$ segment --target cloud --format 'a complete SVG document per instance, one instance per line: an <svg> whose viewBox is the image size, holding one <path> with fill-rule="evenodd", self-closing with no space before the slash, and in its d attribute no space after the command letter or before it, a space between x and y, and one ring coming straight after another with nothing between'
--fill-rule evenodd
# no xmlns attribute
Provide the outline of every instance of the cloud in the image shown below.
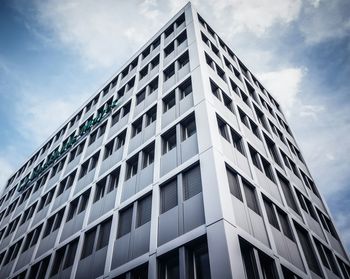
<svg viewBox="0 0 350 279"><path fill-rule="evenodd" d="M300 116L305 117L311 117L315 120L319 119L318 118L319 113L320 113L325 110L325 106L321 105L303 105L300 110Z"/></svg>
<svg viewBox="0 0 350 279"><path fill-rule="evenodd" d="M258 74L258 76L271 94L279 101L285 110L287 114L289 113L297 99L298 95L300 92L300 87L302 79L305 74L306 70L299 68L286 68L278 71L268 72Z"/></svg>
<svg viewBox="0 0 350 279"><path fill-rule="evenodd" d="M349 16L350 4L349 0L334 0L330 1L316 1L310 5L305 4L303 15L299 23L299 27L304 36L307 43L311 44L315 44L332 39L336 39L343 38L349 35L350 29L350 20Z"/></svg>
<svg viewBox="0 0 350 279"><path fill-rule="evenodd" d="M224 25L233 36L236 33L248 31L260 36L265 34L267 30L275 24L287 24L293 21L298 17L302 4L301 0L290 0L282 1L262 0L258 1L254 0L248 0L244 1L238 0L229 1L225 0L221 0L213 2L209 2L216 20L220 19L220 23Z"/></svg>
<svg viewBox="0 0 350 279"><path fill-rule="evenodd" d="M88 67L92 68L99 67L109 67L121 61L125 56L129 56L157 31L160 24L164 23L169 16L160 11L156 1L146 1L139 3L136 1L120 1L108 0L103 2L103 6L100 2L91 0L86 1L56 0L50 0L48 1L38 1L36 7L38 16L37 19L42 25L46 25L53 34L63 46L74 51L78 54Z"/></svg>
<svg viewBox="0 0 350 279"><path fill-rule="evenodd" d="M49 0L49 1L36 1L37 19L43 26L48 28L61 44L77 53L89 68L100 67L109 67L119 62L123 58L130 55L151 37L179 8L185 5L187 1L168 1L164 2L155 0L135 1L121 1L107 0L102 3L91 0L84 1L76 0ZM197 1L193 2L200 11L210 11L209 16L219 24L219 28L231 37L238 33L250 32L258 36L262 36L272 27L277 24L289 24L298 17L302 4L301 0L287 0L283 1L263 0L242 0Z"/></svg>
<svg viewBox="0 0 350 279"><path fill-rule="evenodd" d="M3 157L0 157L0 193L2 193L2 191L8 179L12 173L13 173L14 169L13 165L9 163L7 159Z"/></svg>
<svg viewBox="0 0 350 279"><path fill-rule="evenodd" d="M68 116L72 114L77 108L77 104L81 104L81 100L85 100L87 96L83 94L79 94L68 96L64 98L57 97L57 98L47 96L31 94L25 94L25 97L18 103L16 107L15 120L17 123L18 130L24 138L29 139L35 145L41 144L45 140L66 120Z"/></svg>
<svg viewBox="0 0 350 279"><path fill-rule="evenodd" d="M334 218L337 225L337 227L341 233L340 238L342 240L343 240L345 246L350 247L350 223L349 214L347 210L343 211L345 212L340 212L335 215Z"/></svg>

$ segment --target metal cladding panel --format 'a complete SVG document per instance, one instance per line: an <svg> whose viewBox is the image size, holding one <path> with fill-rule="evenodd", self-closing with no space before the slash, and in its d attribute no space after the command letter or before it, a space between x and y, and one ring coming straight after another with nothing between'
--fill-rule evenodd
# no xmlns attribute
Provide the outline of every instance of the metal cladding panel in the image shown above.
<svg viewBox="0 0 350 279"><path fill-rule="evenodd" d="M147 223L139 227L134 230L133 241L132 258L135 258L148 252L149 251L150 235L150 227L151 223L147 221Z"/></svg>
<svg viewBox="0 0 350 279"><path fill-rule="evenodd" d="M187 160L191 158L198 153L197 134L195 134L193 135L182 142L181 143L180 147L181 149L181 159L182 163L186 162Z"/></svg>
<svg viewBox="0 0 350 279"><path fill-rule="evenodd" d="M176 108L174 105L173 107L169 109L165 112L162 115L162 127L166 127L168 125L176 119Z"/></svg>
<svg viewBox="0 0 350 279"><path fill-rule="evenodd" d="M114 245L112 263L112 268L115 268L125 263L129 260L130 253L131 237L131 233L128 233L119 238L115 240Z"/></svg>
<svg viewBox="0 0 350 279"><path fill-rule="evenodd" d="M175 207L160 215L158 219L159 223L158 232L158 245L161 245L175 238L179 235L179 227L178 223L179 221L178 206Z"/></svg>
<svg viewBox="0 0 350 279"><path fill-rule="evenodd" d="M160 161L160 171L161 175L164 175L170 171L176 168L177 164L177 147L174 148L166 153L167 154L162 155Z"/></svg>
<svg viewBox="0 0 350 279"><path fill-rule="evenodd" d="M56 231L50 233L49 235L42 239L41 240L36 254L36 258L40 257L42 255L46 252L53 248L55 246L55 242L58 234L58 229L54 230Z"/></svg>
<svg viewBox="0 0 350 279"><path fill-rule="evenodd" d="M28 249L23 253L21 253L18 259L15 269L16 271L19 270L23 267L30 263L35 249L35 245Z"/></svg>
<svg viewBox="0 0 350 279"><path fill-rule="evenodd" d="M183 205L184 217L184 231L185 233L190 231L195 228L205 223L204 209L203 202L203 198L202 193L199 193L191 198L185 201L184 201Z"/></svg>

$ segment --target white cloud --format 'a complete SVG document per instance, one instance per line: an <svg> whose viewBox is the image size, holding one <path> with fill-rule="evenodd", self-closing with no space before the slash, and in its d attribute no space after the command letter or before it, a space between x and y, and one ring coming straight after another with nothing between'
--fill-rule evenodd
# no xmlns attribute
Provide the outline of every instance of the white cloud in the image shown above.
<svg viewBox="0 0 350 279"><path fill-rule="evenodd" d="M305 4L304 13L299 23L299 27L303 34L307 43L314 44L332 39L342 38L349 35L350 29L350 17L349 19L350 2L346 0L319 1L313 1L310 5Z"/></svg>
<svg viewBox="0 0 350 279"><path fill-rule="evenodd" d="M83 1L79 0L50 0L48 1L37 1L38 20L46 27L53 31L54 36L65 46L75 51L90 68L99 67L110 67L131 54L156 32L160 26L166 22L178 9L186 4L185 0L178 1L174 0L163 2L154 0L136 1L121 1L107 0L102 3L92 0ZM248 0L244 1L238 0L201 1L197 0L193 2L198 9L219 24L219 28L231 37L238 33L250 32L258 36L262 36L272 27L277 24L287 24L293 21L299 16L302 0L286 0L282 1L264 0Z"/></svg>
<svg viewBox="0 0 350 279"><path fill-rule="evenodd" d="M56 97L58 98L50 98L46 96L26 94L17 105L16 110L15 118L18 124L18 131L27 139L31 140L36 145L40 144L50 136L67 118L70 115L77 109L77 104L79 104L88 96L82 94L67 96L64 98Z"/></svg>
<svg viewBox="0 0 350 279"><path fill-rule="evenodd" d="M318 118L319 113L320 113L325 110L325 106L321 105L303 105L300 109L300 116L307 117L311 117L315 120L319 119Z"/></svg>
<svg viewBox="0 0 350 279"><path fill-rule="evenodd" d="M36 6L38 10L38 20L45 26L51 29L64 46L74 50L83 60L88 67L107 67L114 65L132 54L143 43L153 35L157 30L160 24L164 23L169 16L167 14L160 12L159 8L155 1L146 1L139 3L136 1L121 1L107 0L102 3L91 0L87 1L55 0L48 1L38 1Z"/></svg>
<svg viewBox="0 0 350 279"><path fill-rule="evenodd" d="M7 180L10 176L14 170L14 167L10 164L6 158L0 157L0 195L2 192L3 188L6 184Z"/></svg>
<svg viewBox="0 0 350 279"><path fill-rule="evenodd" d="M288 114L289 114L300 92L300 86L304 75L306 70L299 68L287 68L277 71L262 73L258 75L263 83L271 94L276 97Z"/></svg>

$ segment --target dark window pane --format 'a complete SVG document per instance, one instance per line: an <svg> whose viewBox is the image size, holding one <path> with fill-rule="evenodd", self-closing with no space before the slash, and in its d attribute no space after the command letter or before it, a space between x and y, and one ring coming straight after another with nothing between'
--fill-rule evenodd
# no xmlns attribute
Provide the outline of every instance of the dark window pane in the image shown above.
<svg viewBox="0 0 350 279"><path fill-rule="evenodd" d="M200 170L199 166L196 166L183 174L183 179L184 195L184 199L186 200L194 196L202 191Z"/></svg>
<svg viewBox="0 0 350 279"><path fill-rule="evenodd" d="M81 259L83 259L88 256L92 254L93 250L94 243L95 239L96 232L96 228L86 233L84 242L82 254Z"/></svg>
<svg viewBox="0 0 350 279"><path fill-rule="evenodd" d="M177 183L176 179L161 187L160 192L161 190L161 213L163 213L167 211L176 206L177 206L178 202L177 195Z"/></svg>
<svg viewBox="0 0 350 279"><path fill-rule="evenodd" d="M150 221L151 219L152 200L152 196L150 195L149 195L138 202L137 219L137 227L141 226L146 223Z"/></svg>
<svg viewBox="0 0 350 279"><path fill-rule="evenodd" d="M228 181L231 194L233 195L240 200L243 201L242 196L242 195L239 184L238 179L238 175L234 173L228 169L226 169L227 171Z"/></svg>
<svg viewBox="0 0 350 279"><path fill-rule="evenodd" d="M258 202L256 198L255 191L251 186L244 181L243 182L243 186L245 194L245 195L247 202L247 206L255 212L260 215L259 211Z"/></svg>
<svg viewBox="0 0 350 279"><path fill-rule="evenodd" d="M118 238L130 232L131 231L132 217L133 209L134 208L130 207L124 210L120 213L119 224Z"/></svg>
<svg viewBox="0 0 350 279"><path fill-rule="evenodd" d="M111 219L110 219L107 221L102 223L100 227L99 235L98 237L97 246L96 250L98 250L108 245L109 235L110 235L111 223Z"/></svg>

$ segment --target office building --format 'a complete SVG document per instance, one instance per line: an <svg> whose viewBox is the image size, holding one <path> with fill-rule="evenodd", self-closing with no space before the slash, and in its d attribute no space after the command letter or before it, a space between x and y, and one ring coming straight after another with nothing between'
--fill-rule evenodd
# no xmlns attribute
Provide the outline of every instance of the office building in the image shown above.
<svg viewBox="0 0 350 279"><path fill-rule="evenodd" d="M350 270L348 258L326 206L318 191L279 104L191 5L187 5L180 11L37 150L9 180L0 198L0 278L116 278L269 278L350 278Z"/></svg>

